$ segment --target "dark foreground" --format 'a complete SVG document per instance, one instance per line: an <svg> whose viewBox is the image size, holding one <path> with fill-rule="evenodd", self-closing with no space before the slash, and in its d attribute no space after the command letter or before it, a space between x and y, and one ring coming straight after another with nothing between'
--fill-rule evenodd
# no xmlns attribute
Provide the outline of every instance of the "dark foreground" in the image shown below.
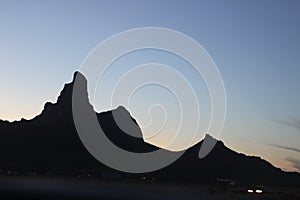
<svg viewBox="0 0 300 200"><path fill-rule="evenodd" d="M50 178L26 177L0 177L0 199L43 199L47 200L58 199L74 199L78 200L95 199L144 199L142 200L151 199L186 199L184 200L193 199L217 200L228 199L279 199L300 200L300 189L279 187L273 188L261 194L251 193L247 193L247 186L227 186L215 184L208 185L198 184L185 184L165 183L146 181L133 181L128 180L116 181L94 180L85 180L69 178L54 177Z"/></svg>

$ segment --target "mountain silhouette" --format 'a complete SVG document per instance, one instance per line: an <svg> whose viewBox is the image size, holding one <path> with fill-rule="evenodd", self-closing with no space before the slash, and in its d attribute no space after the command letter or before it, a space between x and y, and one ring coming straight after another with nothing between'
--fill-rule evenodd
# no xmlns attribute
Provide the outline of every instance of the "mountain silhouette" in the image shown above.
<svg viewBox="0 0 300 200"><path fill-rule="evenodd" d="M222 141L218 141L211 152L205 157L201 159L198 158L199 150L203 142L202 141L190 148L175 162L160 171L155 172L159 178L165 175L163 174L169 174L165 179L175 176L178 180L201 182L211 182L217 179L226 179L237 180L242 183L255 184L282 185L300 185L300 174L293 172L285 172L280 169L275 167L267 161L255 156L248 156L234 151L225 146ZM214 139L210 135L206 135L206 139Z"/></svg>
<svg viewBox="0 0 300 200"><path fill-rule="evenodd" d="M129 151L138 153L155 151L159 148L145 142L142 137L142 132L135 120L125 108L121 106L111 111L96 113L89 102L87 90L87 82L84 76L79 72L75 72L72 82L65 85L58 98L56 103L46 103L41 114L30 120L23 120L14 122L0 121L0 170L5 171L14 170L19 172L38 171L59 171L65 173L76 173L81 170L95 172L116 171L104 165L98 161L86 150L79 137L74 123L72 109L72 97L75 77L82 80L80 87L83 94L82 98L90 111L95 113L103 131L110 140L119 147ZM198 159L198 154L203 141L202 141L190 148L177 160L169 166L154 172L144 174L124 175L135 177L143 176L154 177L161 180L178 181L190 181L201 182L214 181L218 178L225 178L236 179L243 182L256 183L265 183L283 185L300 183L300 175L297 173L289 173L276 168L266 161L258 157L250 157L233 151L225 146L223 142L218 141L212 151L203 159ZM115 118L126 124L126 130L119 128ZM216 140L207 134L205 139L212 140ZM127 135L124 131L132 133Z"/></svg>
<svg viewBox="0 0 300 200"><path fill-rule="evenodd" d="M99 162L92 157L82 144L75 127L72 114L72 94L74 81L77 76L84 76L76 71L72 82L65 85L58 98L56 103L46 103L42 112L40 115L31 120L23 120L11 123L2 121L0 123L0 169L14 169L19 170L42 169L62 169L66 170L75 168L82 169L97 167L103 167ZM112 111L97 113L97 117L102 128L110 140L123 149L134 152L142 152L153 151L157 148L143 141L142 137L142 133L135 120L131 118L130 113L123 107L121 106ZM113 113L119 118L127 120L127 124L136 124L130 129L140 136L140 138L134 137L124 133L116 124L113 117ZM82 86L85 91L88 102L86 83ZM91 105L89 109L93 109Z"/></svg>

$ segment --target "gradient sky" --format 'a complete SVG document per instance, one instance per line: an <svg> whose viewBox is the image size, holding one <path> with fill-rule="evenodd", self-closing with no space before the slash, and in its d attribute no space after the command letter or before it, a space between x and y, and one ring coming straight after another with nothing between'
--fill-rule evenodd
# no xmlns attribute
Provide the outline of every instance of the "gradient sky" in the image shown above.
<svg viewBox="0 0 300 200"><path fill-rule="evenodd" d="M71 81L73 72L79 69L84 59L95 46L112 35L133 28L149 26L170 28L184 33L193 38L205 48L218 66L223 78L227 94L227 116L224 130L220 138L226 145L235 150L250 155L257 155L269 161L274 165L288 171L300 171L300 66L300 2L291 0L235 1L231 0L221 1L175 1L171 0L135 1L130 0L126 1L65 1L28 1L0 0L0 114L1 119L12 121L24 118L29 119L41 113L44 104L48 101L55 102L64 84ZM155 55L160 52L144 51L120 61L130 66L132 59L139 57L137 64L153 59L166 59L170 64L181 63L169 58L167 54ZM139 107L132 105L130 110L140 123L143 121ZM95 107L97 111L111 109L99 101L95 101ZM135 96L135 102L144 101L145 96L141 94ZM162 94L159 89L149 88L152 94ZM161 95L154 95L155 101ZM117 68L112 74L118 73ZM187 74L193 74L188 69ZM193 86L198 84L194 81Z"/></svg>

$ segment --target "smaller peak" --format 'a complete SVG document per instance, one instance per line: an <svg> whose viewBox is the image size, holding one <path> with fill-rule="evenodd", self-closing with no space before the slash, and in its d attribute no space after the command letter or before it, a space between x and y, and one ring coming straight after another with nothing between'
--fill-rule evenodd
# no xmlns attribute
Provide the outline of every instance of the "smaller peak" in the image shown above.
<svg viewBox="0 0 300 200"><path fill-rule="evenodd" d="M219 142L222 143L224 142L221 140L219 140L211 135L207 133L206 132L204 139L206 139Z"/></svg>
<svg viewBox="0 0 300 200"><path fill-rule="evenodd" d="M209 134L207 133L206 133L205 135L205 139L207 139L218 140Z"/></svg>
<svg viewBox="0 0 300 200"><path fill-rule="evenodd" d="M53 102L46 102L44 106L44 109L48 107L50 107L56 104L52 103Z"/></svg>
<svg viewBox="0 0 300 200"><path fill-rule="evenodd" d="M123 114L130 115L130 114L129 110L125 109L127 108L122 105L119 105L116 109L112 110L116 113Z"/></svg>
<svg viewBox="0 0 300 200"><path fill-rule="evenodd" d="M127 111L128 111L123 105L119 105L116 109L116 110Z"/></svg>

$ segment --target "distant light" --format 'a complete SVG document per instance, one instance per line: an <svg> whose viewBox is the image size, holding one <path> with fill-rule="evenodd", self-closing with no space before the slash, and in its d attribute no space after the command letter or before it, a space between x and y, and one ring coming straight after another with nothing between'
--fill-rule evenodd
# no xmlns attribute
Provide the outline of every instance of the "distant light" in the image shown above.
<svg viewBox="0 0 300 200"><path fill-rule="evenodd" d="M246 190L249 192L247 193L251 193L255 192L251 189Z"/></svg>
<svg viewBox="0 0 300 200"><path fill-rule="evenodd" d="M258 193L262 193L263 191L259 189L258 189L254 192Z"/></svg>

